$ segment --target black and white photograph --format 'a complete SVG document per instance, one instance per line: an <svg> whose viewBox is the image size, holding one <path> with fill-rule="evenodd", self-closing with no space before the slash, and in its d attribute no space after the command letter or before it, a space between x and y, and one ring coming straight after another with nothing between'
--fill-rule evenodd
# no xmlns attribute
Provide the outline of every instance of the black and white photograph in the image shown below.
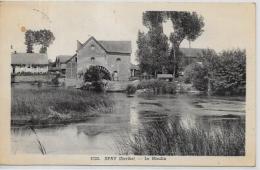
<svg viewBox="0 0 260 170"><path fill-rule="evenodd" d="M9 63L7 67L10 92L10 104L9 123L10 156L27 155L45 157L62 155L71 156L76 155L89 156L93 164L104 161L134 161L140 160L162 161L174 156L190 156L194 157L205 156L243 158L250 155L252 166L254 149L247 150L248 144L254 148L254 141L246 138L254 135L254 131L247 130L247 126L254 130L254 107L254 100L247 101L249 92L254 99L254 65L250 66L255 60L255 8L253 3L207 3L186 4L170 3L133 3L47 2L39 2L0 2L0 31L2 30L0 40L5 43L5 50Z"/></svg>

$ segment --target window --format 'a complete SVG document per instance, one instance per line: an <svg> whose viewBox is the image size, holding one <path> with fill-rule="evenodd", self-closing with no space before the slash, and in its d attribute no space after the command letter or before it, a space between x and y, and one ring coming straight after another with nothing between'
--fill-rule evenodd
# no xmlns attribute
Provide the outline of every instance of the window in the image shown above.
<svg viewBox="0 0 260 170"><path fill-rule="evenodd" d="M95 47L92 43L91 48L92 51L93 49L94 51Z"/></svg>
<svg viewBox="0 0 260 170"><path fill-rule="evenodd" d="M95 58L93 57L91 57L91 62L94 62Z"/></svg>
<svg viewBox="0 0 260 170"><path fill-rule="evenodd" d="M119 62L121 61L121 58L117 58L116 61Z"/></svg>
<svg viewBox="0 0 260 170"><path fill-rule="evenodd" d="M75 57L75 62L77 62L77 57Z"/></svg>

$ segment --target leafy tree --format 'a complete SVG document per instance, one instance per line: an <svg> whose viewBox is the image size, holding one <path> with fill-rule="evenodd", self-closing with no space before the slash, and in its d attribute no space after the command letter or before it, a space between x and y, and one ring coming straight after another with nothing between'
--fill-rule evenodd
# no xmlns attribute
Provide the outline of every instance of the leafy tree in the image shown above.
<svg viewBox="0 0 260 170"><path fill-rule="evenodd" d="M159 72L163 72L162 71L166 63L168 52L169 45L168 44L168 40L167 36L163 33L163 26L162 24L165 20L165 14L164 12L156 11L148 11L143 13L143 25L147 27L148 28L148 32L146 34L139 31L138 34L138 38L137 42L138 48L137 55L140 62L140 64L142 72L146 72L149 74L155 75Z"/></svg>
<svg viewBox="0 0 260 170"><path fill-rule="evenodd" d="M36 43L40 45L41 45L40 53L45 53L47 52L47 48L48 48L50 44L52 44L55 39L54 35L53 34L50 30L42 29L44 30L35 31L36 41L37 41Z"/></svg>
<svg viewBox="0 0 260 170"><path fill-rule="evenodd" d="M203 17L198 15L196 12L188 12L170 11L166 13L168 17L171 21L173 25L174 32L171 33L170 38L169 38L172 45L171 47L171 51L169 59L170 62L168 70L173 71L172 73L175 74L175 77L178 77L178 72L180 61L179 49L180 45L185 38L189 41L193 41L202 34L204 25Z"/></svg>
<svg viewBox="0 0 260 170"><path fill-rule="evenodd" d="M48 48L50 44L52 44L55 39L54 35L53 34L50 30L43 29L43 30L36 31L28 30L25 33L25 43L27 46L27 53L32 53L33 51L33 45L41 45L40 52L41 53L46 53Z"/></svg>
<svg viewBox="0 0 260 170"><path fill-rule="evenodd" d="M201 64L197 63L193 63L189 65L185 68L184 75L184 82L187 83L192 83L193 86L197 89L201 91L206 91L208 88L208 70Z"/></svg>
<svg viewBox="0 0 260 170"><path fill-rule="evenodd" d="M137 59L139 62L140 71L143 73L146 72L149 74L152 74L153 71L151 66L153 65L151 57L151 49L149 45L149 40L147 34L144 33L139 31L138 33L137 46L138 47L137 52Z"/></svg>
<svg viewBox="0 0 260 170"><path fill-rule="evenodd" d="M235 49L237 50L230 50L221 52L219 56L219 62L221 63L218 68L219 69L215 69L214 76L213 78L212 76L211 86L213 93L222 95L225 94L229 94L233 95L238 94L245 94L246 88L246 54L245 50Z"/></svg>
<svg viewBox="0 0 260 170"><path fill-rule="evenodd" d="M36 41L35 36L35 32L31 30L27 30L25 33L25 44L27 47L27 51L26 49L27 53L33 53L33 45L35 42Z"/></svg>

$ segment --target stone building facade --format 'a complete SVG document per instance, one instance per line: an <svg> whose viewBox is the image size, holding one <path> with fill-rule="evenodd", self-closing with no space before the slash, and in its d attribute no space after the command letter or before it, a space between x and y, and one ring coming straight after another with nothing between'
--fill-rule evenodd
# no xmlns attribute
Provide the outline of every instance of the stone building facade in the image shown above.
<svg viewBox="0 0 260 170"><path fill-rule="evenodd" d="M91 66L97 66L102 67L108 71L114 81L125 81L129 80L130 74L130 69L131 63L130 65L131 47L131 41L98 41L93 37L91 37L83 44L77 41L77 47L76 54L71 57L66 63L66 86L75 86L79 85L83 83L83 76L87 69Z"/></svg>

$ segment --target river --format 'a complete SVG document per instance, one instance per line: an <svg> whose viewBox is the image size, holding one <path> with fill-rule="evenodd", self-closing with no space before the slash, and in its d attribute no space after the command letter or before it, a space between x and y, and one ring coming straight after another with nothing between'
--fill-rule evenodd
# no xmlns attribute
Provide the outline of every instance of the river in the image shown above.
<svg viewBox="0 0 260 170"><path fill-rule="evenodd" d="M136 95L133 97L128 97L122 93L107 93L114 102L113 113L103 114L99 117L91 119L85 122L77 123L73 123L66 125L43 128L35 128L35 134L31 130L25 127L12 127L11 136L12 152L16 154L23 153L40 153L38 140L44 147L47 154L88 154L92 155L99 154L118 154L118 141L128 136L137 132L145 127L144 125L150 122L161 120L166 120L177 117L186 128L192 128L198 119L203 120L205 127L212 126L208 123L212 120L220 120L241 118L245 118L245 100L241 97L216 97L192 95L192 94L167 95L148 97L139 97Z"/></svg>

